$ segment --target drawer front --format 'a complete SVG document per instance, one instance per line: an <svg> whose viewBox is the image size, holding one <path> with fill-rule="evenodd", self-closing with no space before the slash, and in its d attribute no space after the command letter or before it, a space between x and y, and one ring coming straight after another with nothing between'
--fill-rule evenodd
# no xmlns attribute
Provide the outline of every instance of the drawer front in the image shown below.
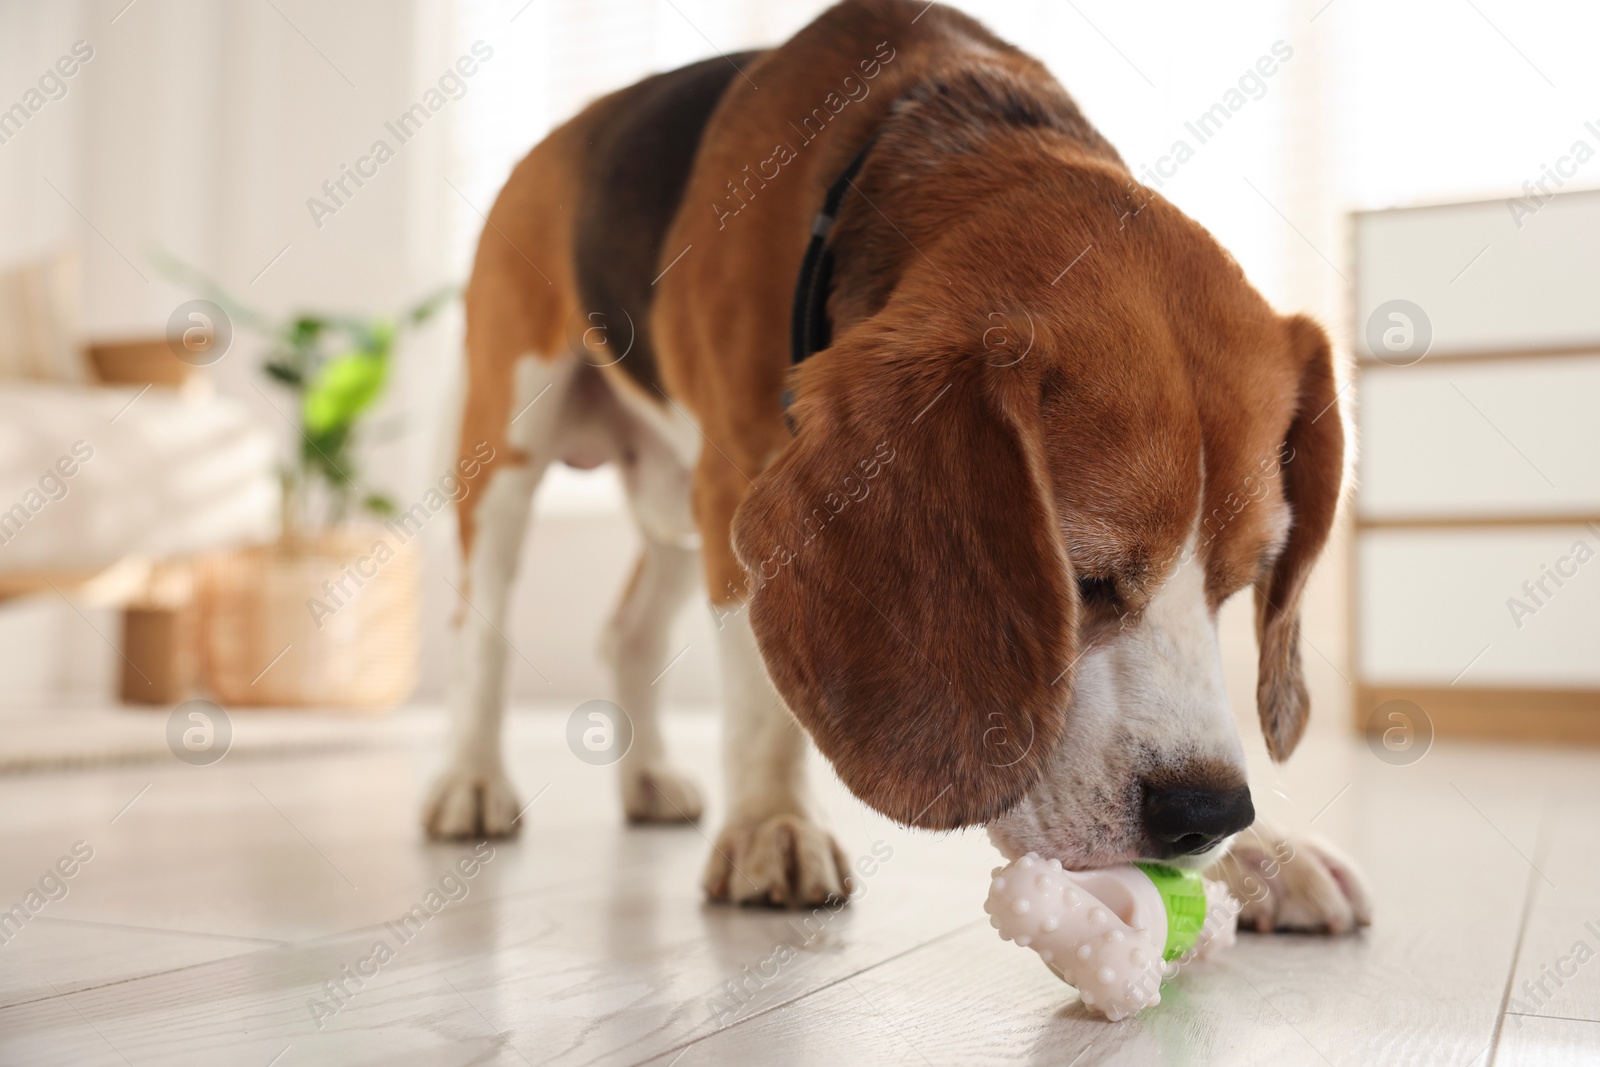
<svg viewBox="0 0 1600 1067"><path fill-rule="evenodd" d="M1600 526L1584 526L1483 530L1364 530L1357 544L1358 619L1360 675L1367 685L1563 688L1600 688Z"/></svg>
<svg viewBox="0 0 1600 1067"><path fill-rule="evenodd" d="M1366 356L1391 355L1368 344L1368 324L1384 304L1400 298L1421 308L1432 331L1431 352L1457 354L1600 343L1600 192L1560 195L1515 218L1505 201L1411 210L1366 213L1355 216L1354 236L1357 273L1354 332L1359 351ZM1405 325L1382 314L1384 322Z"/></svg>
<svg viewBox="0 0 1600 1067"><path fill-rule="evenodd" d="M1361 444L1359 514L1363 519L1553 515L1592 516L1600 513L1600 388L1600 353L1593 356L1514 360L1403 367L1367 367L1361 372L1358 411Z"/></svg>

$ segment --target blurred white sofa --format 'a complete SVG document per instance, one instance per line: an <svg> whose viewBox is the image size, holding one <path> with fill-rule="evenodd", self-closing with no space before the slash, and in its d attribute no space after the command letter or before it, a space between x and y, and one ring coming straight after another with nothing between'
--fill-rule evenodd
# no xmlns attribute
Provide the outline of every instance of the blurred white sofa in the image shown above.
<svg viewBox="0 0 1600 1067"><path fill-rule="evenodd" d="M0 596L12 596L119 575L130 588L147 565L250 543L271 541L276 535L279 490L272 436L237 402L203 388L104 386L13 380L0 382ZM117 595L109 581L97 591L101 603Z"/></svg>
<svg viewBox="0 0 1600 1067"><path fill-rule="evenodd" d="M178 359L163 337L85 345L79 317L80 280L75 252L66 247L0 267L0 602L35 595L34 603L12 607L3 621L13 661L0 677L9 693L27 673L16 661L52 657L59 676L63 640L39 631L67 607L116 646L124 698L158 704L181 695L192 682L195 665L192 558L277 536L279 492L273 437L242 404L217 394L190 360ZM84 614L103 607L123 608L122 635L115 641ZM81 660L69 673L83 674Z"/></svg>

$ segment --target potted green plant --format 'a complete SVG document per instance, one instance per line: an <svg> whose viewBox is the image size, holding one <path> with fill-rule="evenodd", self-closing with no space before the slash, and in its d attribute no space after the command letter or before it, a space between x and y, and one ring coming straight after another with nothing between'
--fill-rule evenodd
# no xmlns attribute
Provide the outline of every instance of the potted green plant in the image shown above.
<svg viewBox="0 0 1600 1067"><path fill-rule="evenodd" d="M364 485L358 447L388 431L372 425L372 413L390 379L396 352L405 335L428 321L456 294L454 288L438 291L394 317L363 318L303 311L278 321L244 306L207 281L201 288L234 322L266 342L262 372L293 404L297 440L282 466L282 535L276 544L240 550L215 559L205 569L201 590L202 658L206 680L218 699L233 705L319 706L382 711L403 701L416 685L420 556L415 543L380 523L396 511L390 495Z"/></svg>
<svg viewBox="0 0 1600 1067"><path fill-rule="evenodd" d="M388 519L395 512L393 501L386 493L361 488L356 451L362 421L381 396L388 381L395 346L405 332L426 323L454 292L446 289L411 307L396 319L365 320L318 314L299 314L269 331L271 347L262 367L270 379L291 392L299 419L300 440L294 460L283 468L283 521L286 538L297 539L348 521L358 512Z"/></svg>

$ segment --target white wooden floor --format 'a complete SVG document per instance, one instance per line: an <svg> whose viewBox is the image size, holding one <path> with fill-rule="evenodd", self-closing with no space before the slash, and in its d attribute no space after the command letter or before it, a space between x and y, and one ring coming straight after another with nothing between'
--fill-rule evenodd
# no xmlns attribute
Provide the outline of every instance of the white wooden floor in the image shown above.
<svg viewBox="0 0 1600 1067"><path fill-rule="evenodd" d="M459 1064L983 1064L1555 1064L1600 1062L1600 752L1440 745L1413 767L1383 764L1360 743L1316 740L1284 770L1255 778L1258 809L1329 835L1366 866L1378 902L1375 927L1353 939L1245 936L1228 957L1178 977L1158 1007L1121 1025L1091 1017L1031 954L998 940L980 910L994 853L981 833L937 836L903 831L865 810L817 770L832 825L851 854L882 840L894 850L849 909L815 916L705 906L696 885L708 844L697 828L627 829L621 822L610 769L585 766L564 748L561 715L516 716L513 771L531 805L520 842L496 845L493 857L406 943L385 925L410 910L472 848L421 841L415 808L438 753L433 745L187 766L173 760L108 769L0 777L0 908L9 908L82 840L94 855L0 951L0 1064L454 1065ZM716 727L709 716L681 715L669 724L678 749L712 790ZM371 973L319 1027L309 1003L346 967ZM380 938L396 951L379 967L371 953ZM743 1003L729 998L727 981L744 983Z"/></svg>

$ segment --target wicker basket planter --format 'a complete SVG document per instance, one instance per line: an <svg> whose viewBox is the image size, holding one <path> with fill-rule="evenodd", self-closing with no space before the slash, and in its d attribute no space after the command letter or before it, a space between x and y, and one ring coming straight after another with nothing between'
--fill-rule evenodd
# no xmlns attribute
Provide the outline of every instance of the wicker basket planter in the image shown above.
<svg viewBox="0 0 1600 1067"><path fill-rule="evenodd" d="M370 711L388 710L407 699L417 682L420 549L379 525L351 525L311 537L239 551L210 561L204 569L200 600L200 639L204 678L217 700L226 706L332 707Z"/></svg>

